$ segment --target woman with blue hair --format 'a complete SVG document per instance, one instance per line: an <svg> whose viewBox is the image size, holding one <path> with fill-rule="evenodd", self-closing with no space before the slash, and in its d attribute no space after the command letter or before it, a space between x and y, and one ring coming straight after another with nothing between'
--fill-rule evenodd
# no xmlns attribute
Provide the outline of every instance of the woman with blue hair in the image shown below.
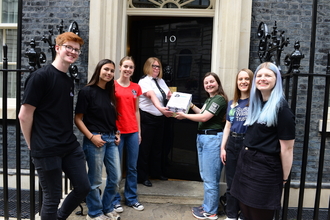
<svg viewBox="0 0 330 220"><path fill-rule="evenodd" d="M274 211L281 209L281 198L283 185L287 182L291 170L293 158L293 148L295 136L295 118L285 99L282 88L282 82L281 75L277 66L269 62L265 62L258 66L254 76L250 95L248 115L245 123L248 127L245 136L243 149L241 150L231 190L231 194L239 200L241 209L245 220L272 220L274 216Z"/></svg>

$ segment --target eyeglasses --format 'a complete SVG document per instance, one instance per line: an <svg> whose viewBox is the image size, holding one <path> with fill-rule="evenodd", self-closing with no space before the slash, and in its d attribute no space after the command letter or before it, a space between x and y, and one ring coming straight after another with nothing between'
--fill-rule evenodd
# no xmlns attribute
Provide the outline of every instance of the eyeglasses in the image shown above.
<svg viewBox="0 0 330 220"><path fill-rule="evenodd" d="M74 50L74 54L75 53L79 55L81 54L81 50L76 48L71 47L73 46L65 45L61 45L59 46L64 46L67 52L69 52L73 53Z"/></svg>
<svg viewBox="0 0 330 220"><path fill-rule="evenodd" d="M152 68L159 69L160 69L160 66L158 65L152 65Z"/></svg>

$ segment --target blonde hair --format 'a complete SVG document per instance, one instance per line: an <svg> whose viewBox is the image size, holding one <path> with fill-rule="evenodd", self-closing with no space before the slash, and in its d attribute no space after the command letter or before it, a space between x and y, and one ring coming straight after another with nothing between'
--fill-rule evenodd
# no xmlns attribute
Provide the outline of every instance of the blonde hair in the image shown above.
<svg viewBox="0 0 330 220"><path fill-rule="evenodd" d="M159 73L158 78L162 78L163 74L161 61L157 58L155 57L151 57L147 59L144 65L143 70L144 74L146 75L150 75L152 72L152 66L155 61L157 61L158 62L160 67L159 70L160 70Z"/></svg>

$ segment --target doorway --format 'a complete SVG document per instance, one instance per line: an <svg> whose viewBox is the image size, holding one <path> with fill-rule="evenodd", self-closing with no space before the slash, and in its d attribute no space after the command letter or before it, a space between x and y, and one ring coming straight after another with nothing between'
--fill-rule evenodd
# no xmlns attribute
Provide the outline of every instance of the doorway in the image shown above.
<svg viewBox="0 0 330 220"><path fill-rule="evenodd" d="M205 74L211 70L212 33L213 25L213 18L177 17L140 17L130 16L128 19L128 54L135 58L136 68L132 80L137 83L143 74L143 66L145 61L152 56L157 57L161 60L163 68L163 78L169 87L176 91L192 94L192 102L200 108L207 97L207 95L204 90L202 81ZM166 175L170 178L188 180L200 180L196 147L196 140L198 123L187 120L179 120L172 118L168 118L166 124L166 137L164 141L164 147L168 153L168 163Z"/></svg>

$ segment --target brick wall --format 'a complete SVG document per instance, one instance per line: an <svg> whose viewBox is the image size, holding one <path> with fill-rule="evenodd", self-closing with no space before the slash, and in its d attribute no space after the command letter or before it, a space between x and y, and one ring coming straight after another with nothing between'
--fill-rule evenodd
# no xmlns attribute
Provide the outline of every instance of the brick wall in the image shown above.
<svg viewBox="0 0 330 220"><path fill-rule="evenodd" d="M285 31L285 37L289 37L291 43L283 50L281 63L283 72L288 69L283 65L285 55L290 53L294 50L293 46L295 41L299 40L301 45L300 49L305 56L301 63L301 73L309 73L326 74L327 54L330 49L330 5L329 0L319 0L317 10L318 11L317 22L316 41L314 69L310 71L310 57L312 18L313 1L307 0L292 0L288 1L280 0L253 0L252 23L250 63L250 68L254 71L260 63L258 56L258 51L259 39L257 36L257 30L260 22L266 23L271 32L275 20L279 31ZM305 131L304 127L305 123L309 123L310 127L308 134L309 135L308 152L308 160L306 182L314 182L317 178L319 164L321 138L318 129L318 122L322 117L324 102L325 77L314 77L313 82L313 92L311 116L310 122L305 122L308 81L308 77L299 77L298 84L297 110L296 113L296 124L297 133L294 151L294 163L292 171L292 176L293 180L300 180L300 176L302 155L302 149ZM330 158L330 139L327 138L326 143L325 160L323 176L323 183L330 183L330 174L329 170Z"/></svg>
<svg viewBox="0 0 330 220"><path fill-rule="evenodd" d="M82 48L82 53L76 63L80 74L79 78L76 82L76 95L80 87L86 84L88 64L89 20L89 0L69 0L65 1L49 0L43 0L39 1L31 0L23 0L23 7L22 32L22 68L25 69L29 68L28 62L28 58L24 57L25 50L31 46L29 46L31 39L35 39L36 45L47 55L47 63L51 63L52 57L51 53L49 50L49 44L41 41L43 35L49 36L49 30L52 29L54 34L53 41L58 34L58 27L61 23L62 19L65 33L73 21L76 21L78 25L80 33L80 37L82 37L85 43ZM16 155L12 152L16 152L15 122L11 121L8 125L8 167L12 169L16 168ZM29 152L23 137L22 135L21 142L21 169L29 169ZM24 82L29 73L25 73L22 77L22 92ZM82 140L81 134L76 128L75 131L79 141ZM3 167L2 160L0 162L0 167ZM2 159L2 149L0 155ZM2 135L2 126L0 129Z"/></svg>

